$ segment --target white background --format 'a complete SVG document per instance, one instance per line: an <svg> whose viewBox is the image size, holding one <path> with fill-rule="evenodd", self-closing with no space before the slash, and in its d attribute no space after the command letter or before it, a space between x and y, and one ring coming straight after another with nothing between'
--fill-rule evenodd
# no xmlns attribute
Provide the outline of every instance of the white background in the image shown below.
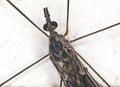
<svg viewBox="0 0 120 87"><path fill-rule="evenodd" d="M39 58L42 57L49 52L48 47L49 42L47 37L38 30L22 16L10 5L8 4L6 0L0 0L0 83L1 83L22 69L35 61ZM120 25L105 31L94 35L75 42L72 44L77 51L88 61L109 84L113 86L113 85L117 87L120 86ZM67 37L67 39L71 40L75 38L86 34L113 24L120 22L120 0L70 0L70 15L69 34ZM43 8L47 6L49 8L50 16L51 14L51 19L57 21L59 26L58 27L56 31L60 33L61 34L63 34L65 30L66 10L66 6L67 0L11 0L14 4L18 6L23 12L37 24L41 29L45 22L45 20L43 10ZM60 80L56 70L50 61L48 57L45 60L40 63L36 65L19 76L15 78L3 86L4 87L8 86L9 87L17 86L18 87L20 86L25 87L53 87L53 85L57 84L59 85ZM101 81L97 81L104 85Z"/></svg>

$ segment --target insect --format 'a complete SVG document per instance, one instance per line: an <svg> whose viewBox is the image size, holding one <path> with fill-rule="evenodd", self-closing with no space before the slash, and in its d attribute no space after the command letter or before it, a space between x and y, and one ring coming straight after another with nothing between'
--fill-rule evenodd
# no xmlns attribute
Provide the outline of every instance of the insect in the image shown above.
<svg viewBox="0 0 120 87"><path fill-rule="evenodd" d="M83 37L79 37L82 38L83 38L93 34L99 32L99 31L92 33L87 35ZM102 30L104 30L114 26L118 25L119 23L118 22L117 24L110 26ZM56 23L53 22L53 26L55 24L56 26ZM76 39L72 41L71 42L78 40ZM30 67L27 67L27 68L23 70L23 71L27 69L28 68ZM48 35L44 33L46 36ZM66 44L68 45L70 44L67 44L67 41ZM45 57L48 56L47 54ZM45 12L46 13L47 9ZM37 27L36 24L35 26ZM17 73L16 76L18 75ZM100 31L102 31L101 29ZM77 54L76 52L75 54ZM53 63L55 63L54 61ZM66 81L68 81L67 79ZM69 87L68 85L67 87ZM46 14L46 15L47 15L48 14ZM29 20L29 19L28 18L28 20ZM42 32L43 32L43 31L42 30ZM56 37L56 36L55 35L55 37ZM79 39L79 38L78 37L78 39ZM53 41L54 41L54 40L53 39ZM71 46L70 45L70 47L71 47ZM52 49L51 48L51 50L52 50ZM54 50L55 50L55 49L54 48ZM78 61L79 61L79 60L78 59ZM84 69L84 68L83 67L83 69ZM21 72L20 71L20 73L21 73ZM14 75L14 77L15 77L15 76ZM63 80L63 77L62 78ZM109 86L109 85L108 84L108 86ZM70 85L70 87L71 87L71 86Z"/></svg>

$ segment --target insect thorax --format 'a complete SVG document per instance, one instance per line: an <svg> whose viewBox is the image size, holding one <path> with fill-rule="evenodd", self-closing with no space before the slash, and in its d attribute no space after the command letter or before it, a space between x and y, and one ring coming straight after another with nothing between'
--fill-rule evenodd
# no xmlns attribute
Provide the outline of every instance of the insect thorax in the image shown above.
<svg viewBox="0 0 120 87"><path fill-rule="evenodd" d="M95 86L89 77L86 73L85 69L83 69L83 67L79 64L81 63L78 58L75 51L70 42L71 41L69 41L66 39L65 38L63 35L60 35L56 32L52 32L54 33L50 34L50 39L49 37L50 41L49 47L50 51L50 59L56 68L62 79L63 80L66 87L98 87L100 86Z"/></svg>
<svg viewBox="0 0 120 87"><path fill-rule="evenodd" d="M68 60L68 58L72 58L70 57L75 56L74 53L75 55L74 50L70 43L67 39L65 39L63 35L59 35L57 32L53 32L50 36L50 42L49 47L51 56L53 57L54 62L63 62Z"/></svg>

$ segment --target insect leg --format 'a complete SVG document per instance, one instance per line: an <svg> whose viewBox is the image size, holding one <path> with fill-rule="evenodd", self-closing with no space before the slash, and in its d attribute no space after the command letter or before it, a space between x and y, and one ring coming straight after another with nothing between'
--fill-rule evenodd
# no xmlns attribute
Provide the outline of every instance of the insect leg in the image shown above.
<svg viewBox="0 0 120 87"><path fill-rule="evenodd" d="M75 40L71 40L71 42L74 42L84 38L95 34L109 29L118 25L120 25L120 21L119 23L114 24L104 28L93 32L82 36L74 39Z"/></svg>
<svg viewBox="0 0 120 87"><path fill-rule="evenodd" d="M17 73L5 81L0 84L0 87L1 87L8 82L22 73L30 68L38 63L44 59L48 56L50 55L48 54L46 55L33 63L28 66Z"/></svg>
<svg viewBox="0 0 120 87"><path fill-rule="evenodd" d="M66 32L65 30L64 36L68 35L69 25L69 8L70 0L67 0L67 11L66 24Z"/></svg>
<svg viewBox="0 0 120 87"><path fill-rule="evenodd" d="M102 76L89 64L77 51L76 54L89 66L96 74L97 75L98 75L101 80L109 87L112 87L107 83L109 82L105 81L104 77L103 79Z"/></svg>
<svg viewBox="0 0 120 87"><path fill-rule="evenodd" d="M17 7L9 0L7 0L10 5L11 5L23 16L32 24L45 35L45 36L50 37L40 28L29 18Z"/></svg>
<svg viewBox="0 0 120 87"><path fill-rule="evenodd" d="M60 87L62 87L62 79L61 77L60 83Z"/></svg>

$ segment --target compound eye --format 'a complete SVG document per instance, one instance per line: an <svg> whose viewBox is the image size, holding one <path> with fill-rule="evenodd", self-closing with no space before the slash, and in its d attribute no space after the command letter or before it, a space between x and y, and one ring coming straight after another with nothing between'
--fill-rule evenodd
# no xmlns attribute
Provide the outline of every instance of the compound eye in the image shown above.
<svg viewBox="0 0 120 87"><path fill-rule="evenodd" d="M44 23L43 29L46 31L48 31L48 27L47 22L45 25Z"/></svg>
<svg viewBox="0 0 120 87"><path fill-rule="evenodd" d="M54 21L51 22L51 28L53 32L57 27L59 25ZM44 24L43 28L45 31L49 31L48 28L47 22L46 24Z"/></svg>
<svg viewBox="0 0 120 87"><path fill-rule="evenodd" d="M58 25L57 22L53 21L52 20L51 25L52 29L55 30L56 29Z"/></svg>

